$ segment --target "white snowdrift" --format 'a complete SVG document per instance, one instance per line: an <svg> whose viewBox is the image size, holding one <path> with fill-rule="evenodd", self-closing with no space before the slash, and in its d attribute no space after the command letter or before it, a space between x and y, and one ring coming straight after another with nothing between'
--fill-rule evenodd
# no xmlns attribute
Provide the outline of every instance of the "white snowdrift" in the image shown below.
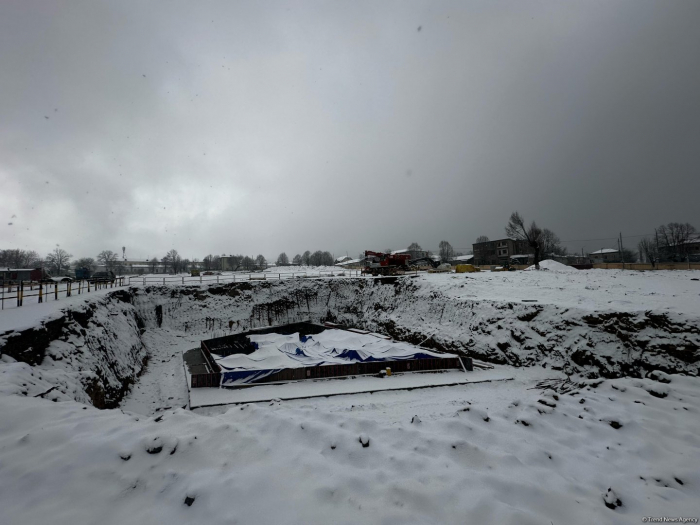
<svg viewBox="0 0 700 525"><path fill-rule="evenodd" d="M570 273L575 273L581 271L577 269L558 262L550 259L539 261L540 270L547 270L559 272ZM532 265L524 270L527 271L537 270L536 266Z"/></svg>

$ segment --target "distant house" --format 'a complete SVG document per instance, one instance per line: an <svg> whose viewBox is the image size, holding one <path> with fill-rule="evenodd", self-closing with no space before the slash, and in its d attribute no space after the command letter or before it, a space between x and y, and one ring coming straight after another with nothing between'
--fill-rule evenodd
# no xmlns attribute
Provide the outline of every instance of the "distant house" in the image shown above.
<svg viewBox="0 0 700 525"><path fill-rule="evenodd" d="M336 263L337 265L346 268L362 268L364 264L364 259L349 259L339 263Z"/></svg>
<svg viewBox="0 0 700 525"><path fill-rule="evenodd" d="M521 265L534 264L534 254L516 254L510 256L510 260L511 264L517 264Z"/></svg>
<svg viewBox="0 0 700 525"><path fill-rule="evenodd" d="M621 262L621 256L619 250L607 248L602 249L591 253L589 255L591 262L596 263L614 263Z"/></svg>
<svg viewBox="0 0 700 525"><path fill-rule="evenodd" d="M503 239L483 242L473 244L474 264L481 265L498 265L510 260L513 256L533 253L534 251L526 241L507 238Z"/></svg>
<svg viewBox="0 0 700 525"><path fill-rule="evenodd" d="M51 277L49 273L42 268L26 269L0 268L0 281L4 282L7 281L11 282L28 281L39 281L43 279Z"/></svg>
<svg viewBox="0 0 700 525"><path fill-rule="evenodd" d="M700 237L694 237L682 243L676 245L660 246L659 249L660 260L666 262L700 261Z"/></svg>
<svg viewBox="0 0 700 525"><path fill-rule="evenodd" d="M700 261L700 236L695 238L691 239L685 243L686 252L690 261Z"/></svg>
<svg viewBox="0 0 700 525"><path fill-rule="evenodd" d="M399 254L408 254L411 256L411 260L421 259L427 257L429 252L422 250L411 250L407 249L403 249L395 250L391 252L392 255Z"/></svg>
<svg viewBox="0 0 700 525"><path fill-rule="evenodd" d="M471 255L461 255L450 258L448 262L453 265L462 264L469 264L473 263L474 255L470 254Z"/></svg>
<svg viewBox="0 0 700 525"><path fill-rule="evenodd" d="M351 257L346 255L347 256L342 256L336 259L335 258L335 263L338 264L339 264L352 260L352 258Z"/></svg>

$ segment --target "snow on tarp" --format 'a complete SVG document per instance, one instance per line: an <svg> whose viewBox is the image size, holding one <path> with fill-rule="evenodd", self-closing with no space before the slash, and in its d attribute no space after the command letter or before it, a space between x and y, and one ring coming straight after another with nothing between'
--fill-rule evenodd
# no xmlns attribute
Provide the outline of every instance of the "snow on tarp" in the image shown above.
<svg viewBox="0 0 700 525"><path fill-rule="evenodd" d="M373 362L455 357L451 354L436 353L405 343L390 341L368 334L361 334L340 330L329 329L319 334L300 337L299 333L287 335L279 334L254 334L247 337L257 349L249 354L234 354L223 357L213 356L222 369L223 381L225 385L252 383L284 369Z"/></svg>
<svg viewBox="0 0 700 525"><path fill-rule="evenodd" d="M580 271L575 268L558 262L550 259L539 262L540 269L551 270L549 271L565 272L576 273ZM525 271L529 271L538 269L533 265L525 269Z"/></svg>

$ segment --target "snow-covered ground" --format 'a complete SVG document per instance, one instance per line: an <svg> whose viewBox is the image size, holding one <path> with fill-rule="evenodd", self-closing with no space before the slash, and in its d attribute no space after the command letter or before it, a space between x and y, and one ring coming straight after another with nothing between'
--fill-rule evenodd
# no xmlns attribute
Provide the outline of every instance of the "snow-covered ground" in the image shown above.
<svg viewBox="0 0 700 525"><path fill-rule="evenodd" d="M670 376L668 384L650 379L621 379L589 383L573 395L534 389L537 378L557 376L534 368L521 373L516 381L239 406L193 413L177 408L149 418L116 410L100 411L70 401L55 403L6 395L0 401L0 513L4 524L147 523L279 524L376 523L488 523L531 524L640 523L643 516L697 516L700 481L700 403L697 378ZM604 496L611 488L622 505L612 510L605 505Z"/></svg>
<svg viewBox="0 0 700 525"><path fill-rule="evenodd" d="M12 312L0 335L0 465L0 524L146 523L484 523L537 524L640 523L645 516L699 517L700 494L700 380L697 376L700 305L698 272L636 272L592 270L575 273L552 271L421 275L415 278L274 281L227 286L149 286L113 294L69 299L69 311L25 306ZM498 365L480 376L512 380L206 408L184 410L188 397L180 354L205 338L265 324L328 318L405 337L407 341L472 354L495 363L525 364L529 367ZM127 389L118 409L98 410L89 405L102 398L94 393L103 384L111 400ZM35 355L45 343L43 362L31 365L8 356Z"/></svg>

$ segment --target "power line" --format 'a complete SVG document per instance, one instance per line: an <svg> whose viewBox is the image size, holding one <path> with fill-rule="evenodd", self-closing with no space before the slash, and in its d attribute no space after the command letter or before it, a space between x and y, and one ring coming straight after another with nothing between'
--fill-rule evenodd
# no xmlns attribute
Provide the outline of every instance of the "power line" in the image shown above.
<svg viewBox="0 0 700 525"><path fill-rule="evenodd" d="M559 241L563 243L570 242L587 242L607 240L613 240L618 239L617 235L616 237L606 238L591 239L573 240ZM640 234L638 235L624 235L623 238L628 238L641 237L650 236L653 234Z"/></svg>

